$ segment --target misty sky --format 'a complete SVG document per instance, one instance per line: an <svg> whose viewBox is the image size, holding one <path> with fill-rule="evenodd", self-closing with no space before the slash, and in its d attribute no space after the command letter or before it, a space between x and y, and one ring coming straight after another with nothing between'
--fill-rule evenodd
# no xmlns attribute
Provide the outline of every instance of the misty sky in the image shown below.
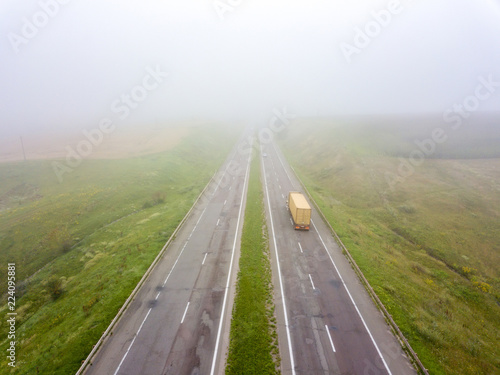
<svg viewBox="0 0 500 375"><path fill-rule="evenodd" d="M127 123L160 122L171 119L236 118L252 120L264 120L273 109L286 107L290 112L301 116L386 113L441 113L475 92L480 77L500 82L500 0L403 0L399 1L349 0L294 0L163 0L1 0L0 8L0 136L30 132L39 129L93 128L103 118L109 117ZM486 100L481 100L479 110L500 110L500 87ZM129 95L134 88L142 101L127 105L130 110L125 116L122 95ZM356 32L368 28L372 35L365 46L355 45ZM154 69L162 72L159 81L147 76ZM346 59L346 44L358 50Z"/></svg>

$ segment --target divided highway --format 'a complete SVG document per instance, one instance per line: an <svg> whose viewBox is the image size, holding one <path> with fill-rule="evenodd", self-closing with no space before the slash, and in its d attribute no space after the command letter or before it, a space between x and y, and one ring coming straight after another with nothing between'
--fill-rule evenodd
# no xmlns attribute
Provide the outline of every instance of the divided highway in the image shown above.
<svg viewBox="0 0 500 375"><path fill-rule="evenodd" d="M242 155L234 150L221 169L219 176L212 181L178 234L139 291L100 349L91 361L92 365L87 367L85 374L137 375L164 374L219 374L224 372L225 354L227 349L231 308L231 295L233 294L248 181L249 155Z"/></svg>
<svg viewBox="0 0 500 375"><path fill-rule="evenodd" d="M85 374L137 375L176 374L223 374L228 343L232 304L248 182L250 158L235 149L221 168L217 178L212 181L171 244L112 331L85 370ZM290 214L286 207L286 198L289 191L301 191L300 185L277 148L273 144L263 147L262 167L264 195L270 240L282 374L307 374L412 375L416 373L383 318L382 314L377 310L326 226L313 208L311 230L307 232L295 231L292 226Z"/></svg>
<svg viewBox="0 0 500 375"><path fill-rule="evenodd" d="M275 145L271 144L262 148L262 168L266 211L270 239L277 318L279 323L278 332L283 374L299 374L412 375L416 372L381 314L377 309L334 240L328 228L313 208L311 231L297 231L293 229L290 213L286 207L286 201L289 191L302 191L300 184Z"/></svg>

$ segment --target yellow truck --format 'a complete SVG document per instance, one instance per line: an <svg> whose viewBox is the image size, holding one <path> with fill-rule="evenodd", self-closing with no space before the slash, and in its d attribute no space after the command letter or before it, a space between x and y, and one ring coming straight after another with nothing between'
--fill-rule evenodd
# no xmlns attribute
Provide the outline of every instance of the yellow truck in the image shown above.
<svg viewBox="0 0 500 375"><path fill-rule="evenodd" d="M299 192L289 192L288 201L288 207L290 211L295 229L298 230L309 230L311 218L311 208L303 194Z"/></svg>

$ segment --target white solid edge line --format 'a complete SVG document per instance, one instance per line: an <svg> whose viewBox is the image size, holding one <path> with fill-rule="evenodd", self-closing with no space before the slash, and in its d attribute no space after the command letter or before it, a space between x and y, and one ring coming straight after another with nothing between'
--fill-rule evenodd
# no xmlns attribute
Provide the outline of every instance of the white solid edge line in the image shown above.
<svg viewBox="0 0 500 375"><path fill-rule="evenodd" d="M185 317L187 313L190 302L188 302L184 312L183 316L181 320L181 325L184 321Z"/></svg>
<svg viewBox="0 0 500 375"><path fill-rule="evenodd" d="M340 273L331 255L314 223L311 218L311 222L313 225L317 234L321 241L341 281L345 289L361 320L364 326L370 337L372 342L375 347L377 352L381 359L389 375L393 375L392 374L379 348L368 327L351 294Z"/></svg>
<svg viewBox="0 0 500 375"><path fill-rule="evenodd" d="M116 375L134 343L137 337L149 315L152 309L150 308L139 328L134 338L128 348L119 365L114 374ZM186 242L176 260L169 273L164 281L162 285L164 287L180 258L183 253L185 248L186 248L187 242ZM200 221L206 210L206 207L202 212L200 216L191 233L188 238L188 242L197 227ZM212 198L219 188L222 178L217 184L216 188L212 195ZM223 178L229 167L229 162L222 176ZM234 180L234 175L233 178ZM188 304L189 306L189 301Z"/></svg>
<svg viewBox="0 0 500 375"><path fill-rule="evenodd" d="M187 240L183 247L174 264L168 274L162 285L164 287L178 262L185 249L187 245L188 241ZM202 213L195 226L195 228L196 228L200 221L206 210L206 207L202 212ZM193 233L192 231L191 234Z"/></svg>
<svg viewBox="0 0 500 375"><path fill-rule="evenodd" d="M129 346L125 354L119 364L114 374L115 375L117 374L121 367L130 350L139 334L152 309L153 308L150 308L144 319L141 324L135 336Z"/></svg>
<svg viewBox="0 0 500 375"><path fill-rule="evenodd" d="M150 308L139 328L134 338L130 344L120 363L117 368L114 374L116 375L134 343L145 322L147 319L151 311L151 308ZM184 251L188 242L186 241L181 251L176 260L169 273L164 281L165 282L161 285L164 287L167 281L179 260ZM206 208L202 211L202 212L195 226L196 229L196 227L200 221L205 212ZM160 293L158 293L157 299L158 297Z"/></svg>
<svg viewBox="0 0 500 375"><path fill-rule="evenodd" d="M295 375L295 366L292 348L291 340L291 336L288 323L288 317L287 313L286 302L283 285L281 274L280 264L277 245L276 241L273 221L270 202L264 163L264 161L262 158L262 164L264 168L264 181L266 190L266 194L271 224L271 229L274 245L277 262L278 273L280 285L280 291L282 296L283 304L284 317L287 336L289 353L290 353L290 359L291 363L292 375Z"/></svg>
<svg viewBox="0 0 500 375"><path fill-rule="evenodd" d="M281 159L281 158L278 153L274 144L273 142L273 147L282 167L286 174L293 188L295 188L295 187L290 176Z"/></svg>
<svg viewBox="0 0 500 375"><path fill-rule="evenodd" d="M359 310L342 277L328 250L312 219L311 218L311 223L312 223L327 253L341 280L343 285L347 292L358 314L374 345L386 369L390 375L392 374L382 354L362 316ZM278 153L273 142L273 147L278 158L289 179L290 183L291 183L293 187L293 183Z"/></svg>
<svg viewBox="0 0 500 375"><path fill-rule="evenodd" d="M329 330L328 326L325 323L325 328L329 338L334 354L336 352L334 344L331 336Z"/></svg>
<svg viewBox="0 0 500 375"><path fill-rule="evenodd" d="M233 265L234 255L238 237L238 232L240 224L243 205L243 201L245 196L246 187L248 182L249 176L249 169L251 158L251 153L248 160L244 183L242 193L242 197L240 202L240 206L234 240L231 257L230 264L223 302L220 320L216 341L215 349L213 357L212 365L210 373L212 375L214 374L218 351L223 322L229 287L232 269Z"/></svg>

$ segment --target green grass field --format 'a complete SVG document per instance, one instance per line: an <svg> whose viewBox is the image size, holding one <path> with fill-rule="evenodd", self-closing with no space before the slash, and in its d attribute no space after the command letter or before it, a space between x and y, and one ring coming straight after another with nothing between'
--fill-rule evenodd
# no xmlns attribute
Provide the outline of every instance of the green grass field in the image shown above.
<svg viewBox="0 0 500 375"><path fill-rule="evenodd" d="M127 159L111 160L86 160L74 171L65 175L63 183L59 183L48 160L0 164L0 196L2 200L0 215L0 270L1 289L6 292L7 262L16 262L17 299L16 303L17 323L16 370L8 371L5 355L1 362L0 373L33 374L74 374L92 348L201 191L227 155L236 139L239 129L208 125L190 129L190 133L174 148L165 152ZM7 348L7 319L2 319L0 326L2 351ZM6 316L7 306L3 304L0 314Z"/></svg>
<svg viewBox="0 0 500 375"><path fill-rule="evenodd" d="M279 356L273 298L268 238L264 209L262 186L260 178L260 163L258 158L254 158L251 168L241 245L241 251L237 284L231 324L229 350L226 371L227 375L246 374L279 374L280 357Z"/></svg>
<svg viewBox="0 0 500 375"><path fill-rule="evenodd" d="M458 134L416 168L414 172L391 189L387 181L387 174L396 173L403 157L407 158L415 147L411 139L428 137L428 127L413 129L411 137L398 127L341 126L328 121L318 122L303 120L281 135L280 144L285 154L389 311L431 374L500 374L500 188L500 159L494 157L490 141L496 137L487 138L484 159L478 150L479 138L475 137L470 144L466 142L467 134Z"/></svg>

